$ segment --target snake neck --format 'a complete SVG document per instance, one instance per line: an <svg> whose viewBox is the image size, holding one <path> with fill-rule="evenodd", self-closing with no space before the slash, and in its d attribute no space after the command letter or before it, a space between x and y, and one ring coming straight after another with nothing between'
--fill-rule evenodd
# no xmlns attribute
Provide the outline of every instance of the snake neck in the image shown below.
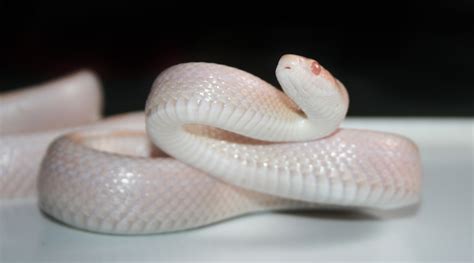
<svg viewBox="0 0 474 263"><path fill-rule="evenodd" d="M222 65L207 63L188 63L175 66L163 72L156 80L147 102L146 110L147 116L156 113L160 114L160 122L169 125L201 124L222 129L258 140L278 142L313 140L326 136L336 130L345 115L347 107L341 99L340 93L334 91L334 87L328 87L315 84L316 88L292 82L289 78L282 79L277 73L280 82L287 95L278 90L266 82L250 74L240 70Z"/></svg>

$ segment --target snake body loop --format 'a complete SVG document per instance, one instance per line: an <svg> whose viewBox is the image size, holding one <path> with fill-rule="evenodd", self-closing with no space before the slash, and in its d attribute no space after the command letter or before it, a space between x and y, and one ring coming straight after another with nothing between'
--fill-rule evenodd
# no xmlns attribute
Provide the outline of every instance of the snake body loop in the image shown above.
<svg viewBox="0 0 474 263"><path fill-rule="evenodd" d="M69 225L90 231L117 234L139 234L158 233L195 228L240 215L254 212L281 209L312 209L317 207L370 208L389 209L413 204L419 201L421 182L421 168L419 152L413 142L401 136L379 132L338 128L347 113L349 99L345 87L316 61L295 55L286 55L281 58L276 70L276 75L285 93L281 92L262 80L248 73L231 67L208 63L187 63L174 66L161 73L154 83L146 104L145 114L128 115L82 127L57 131L41 141L41 151L58 134L69 132L53 141L44 157L38 179L38 199L40 208L49 215ZM3 160L11 160L9 151L22 144L18 134L9 134L0 144L7 145ZM40 160L42 153L25 151L19 159L24 162L30 159ZM15 165L3 164L10 171L0 179L10 181L20 162ZM24 120L20 125L22 130L26 128ZM36 165L31 170L34 178Z"/></svg>
<svg viewBox="0 0 474 263"><path fill-rule="evenodd" d="M146 106L147 131L152 141L160 148L175 158L191 165L231 184L260 192L297 200L326 204L341 205L387 207L403 206L417 200L419 170L416 147L408 140L391 134L352 130L336 130L346 113L348 105L348 97L344 86L327 71L313 60L293 55L286 55L281 58L276 71L279 82L288 96L253 75L227 66L205 63L189 63L175 66L162 73L155 82Z"/></svg>

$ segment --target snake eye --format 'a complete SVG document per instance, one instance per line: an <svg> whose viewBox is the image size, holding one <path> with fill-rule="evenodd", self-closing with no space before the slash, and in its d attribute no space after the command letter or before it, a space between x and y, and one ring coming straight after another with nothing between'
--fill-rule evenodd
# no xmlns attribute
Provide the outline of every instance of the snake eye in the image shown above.
<svg viewBox="0 0 474 263"><path fill-rule="evenodd" d="M313 61L311 64L311 71L314 73L312 74L319 75L321 71L321 66L317 61Z"/></svg>

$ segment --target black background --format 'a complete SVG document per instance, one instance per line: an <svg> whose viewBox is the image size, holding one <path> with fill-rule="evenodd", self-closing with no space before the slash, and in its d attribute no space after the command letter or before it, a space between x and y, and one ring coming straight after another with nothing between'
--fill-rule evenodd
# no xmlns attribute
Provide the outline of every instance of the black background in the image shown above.
<svg viewBox="0 0 474 263"><path fill-rule="evenodd" d="M378 5L340 2L267 2L263 7L257 2L220 1L212 4L177 2L159 2L147 3L116 1L38 1L29 3L20 1L1 2L0 88L6 90L36 83L82 68L90 68L98 73L105 87L106 102L105 111L107 115L133 110L142 110L152 81L166 67L182 62L197 61L217 62L241 68L277 85L274 70L280 56L286 53L295 53L317 59L347 86L351 98L350 116L472 116L473 111L474 35L473 29L474 13L474 1L428 1L424 2L380 1Z"/></svg>

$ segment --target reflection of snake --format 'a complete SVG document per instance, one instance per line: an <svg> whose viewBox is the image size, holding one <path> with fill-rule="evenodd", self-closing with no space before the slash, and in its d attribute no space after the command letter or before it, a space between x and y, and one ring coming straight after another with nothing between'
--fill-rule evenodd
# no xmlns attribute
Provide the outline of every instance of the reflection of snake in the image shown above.
<svg viewBox="0 0 474 263"><path fill-rule="evenodd" d="M240 214L263 210L313 207L317 204L358 207L393 208L418 202L421 179L420 158L415 145L407 139L391 134L359 130L337 129L347 110L348 98L344 86L315 61L292 55L285 55L280 61L276 71L278 79L288 97L263 81L245 72L226 66L203 63L191 63L174 66L161 74L155 82L146 106L146 124L148 135L161 150L154 148L148 140L143 129L125 130L101 128L89 131L77 131L59 138L52 144L44 161L39 179L39 203L43 211L68 224L92 231L127 234L164 232L201 226Z"/></svg>

